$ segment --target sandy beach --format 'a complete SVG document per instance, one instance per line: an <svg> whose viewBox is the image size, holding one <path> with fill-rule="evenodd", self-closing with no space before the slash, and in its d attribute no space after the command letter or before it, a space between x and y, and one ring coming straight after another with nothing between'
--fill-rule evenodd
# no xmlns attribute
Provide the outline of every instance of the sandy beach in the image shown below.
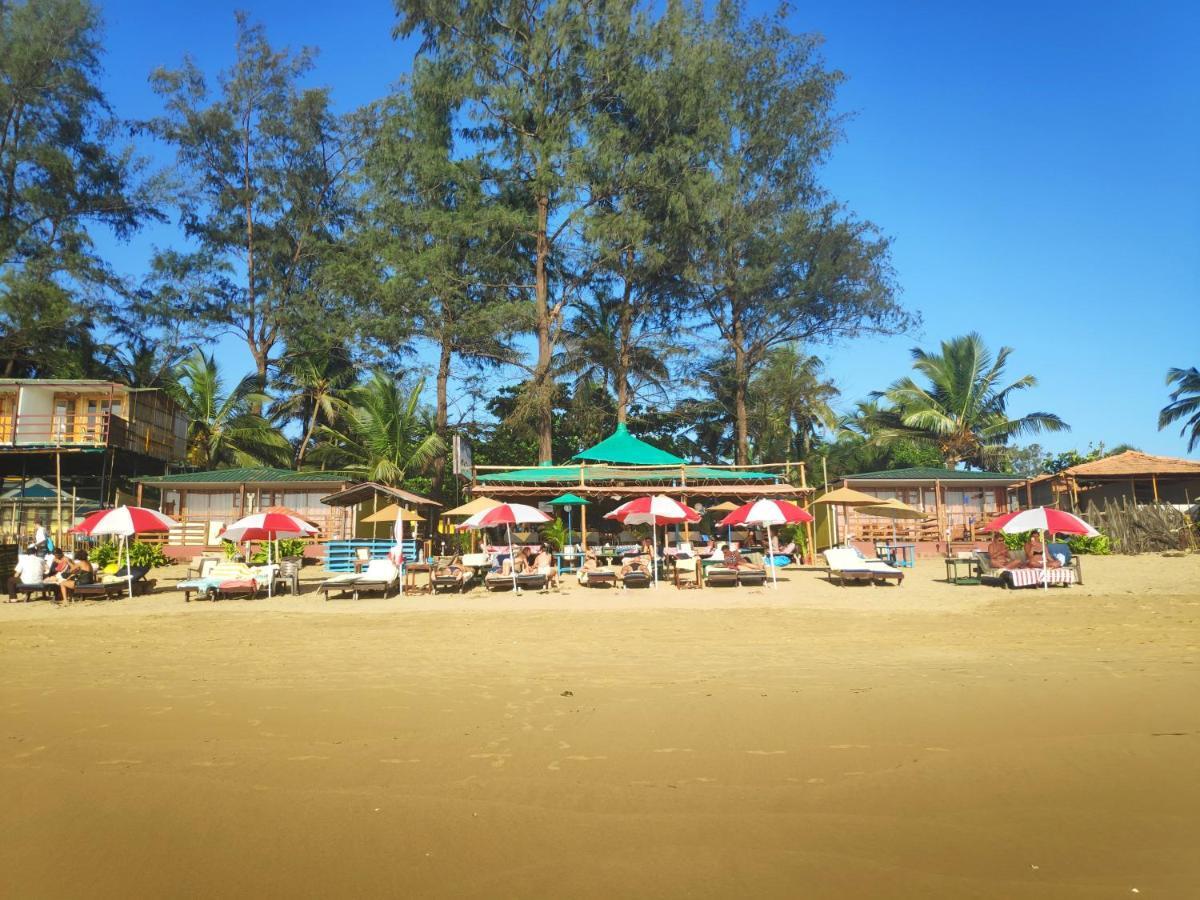
<svg viewBox="0 0 1200 900"><path fill-rule="evenodd" d="M4 712L0 859L7 896L825 897L1190 897L1200 880L1200 556L1085 558L1083 586L1040 592L948 585L940 561L921 562L901 587L836 587L809 571L787 571L779 589L629 592L568 590L560 594L484 594L322 602L318 595L185 605L177 593L58 609L44 603L0 605L0 707Z"/></svg>

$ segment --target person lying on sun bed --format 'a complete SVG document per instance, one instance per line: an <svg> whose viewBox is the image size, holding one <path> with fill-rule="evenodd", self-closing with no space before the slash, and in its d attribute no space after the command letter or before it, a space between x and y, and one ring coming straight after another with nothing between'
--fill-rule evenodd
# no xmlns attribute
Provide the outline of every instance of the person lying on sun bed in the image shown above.
<svg viewBox="0 0 1200 900"><path fill-rule="evenodd" d="M447 564L438 567L435 571L435 576L440 577L460 577L464 571L461 558L455 555Z"/></svg>
<svg viewBox="0 0 1200 900"><path fill-rule="evenodd" d="M752 563L743 556L739 550L727 550L724 554L724 567L738 570L752 572L765 571L763 566Z"/></svg>
<svg viewBox="0 0 1200 900"><path fill-rule="evenodd" d="M623 578L631 572L640 572L651 577L650 561L648 556L638 556L636 557L626 557L620 570L620 576Z"/></svg>
<svg viewBox="0 0 1200 900"><path fill-rule="evenodd" d="M1043 562L1046 568L1051 569L1060 568L1062 564L1056 557L1052 556L1046 558L1044 546L1040 537L1037 533L1032 533L1024 546L1026 560L1025 567L1030 568L1043 568Z"/></svg>
<svg viewBox="0 0 1200 900"><path fill-rule="evenodd" d="M998 569L1014 569L1024 565L1018 560L1013 559L1002 534L998 532L993 535L988 547L988 552L993 566Z"/></svg>

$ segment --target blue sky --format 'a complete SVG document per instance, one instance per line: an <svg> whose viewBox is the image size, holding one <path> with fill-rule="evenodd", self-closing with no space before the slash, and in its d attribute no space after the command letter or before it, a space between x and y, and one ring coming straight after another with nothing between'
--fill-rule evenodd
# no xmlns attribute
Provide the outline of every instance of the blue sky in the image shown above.
<svg viewBox="0 0 1200 900"><path fill-rule="evenodd" d="M1186 445L1176 430L1157 432L1155 416L1166 400L1165 369L1200 365L1197 337L1200 307L1200 77L1195 72L1194 37L1200 30L1200 5L1189 3L899 3L858 1L802 5L789 14L794 29L824 34L826 61L848 75L838 103L849 119L844 140L825 171L825 183L848 207L889 234L903 302L924 316L919 333L891 338L868 338L819 350L847 405L908 371L909 348L979 329L992 347L1012 345L1011 375L1036 374L1042 384L1018 398L1012 411L1053 410L1073 426L1070 433L1034 438L1053 450L1128 442L1150 452L1184 456ZM409 67L413 46L391 40L392 4L378 0L337 5L270 2L162 2L115 0L102 4L107 25L106 90L118 114L137 119L159 111L146 77L156 65L175 65L188 52L210 73L229 65L233 53L234 9L243 8L265 24L273 43L320 48L314 82L332 86L336 103L346 109L375 99ZM130 244L110 248L117 269L133 276L144 271L151 247L176 241L172 228L150 230ZM249 356L236 342L224 341L221 354L235 370L250 370Z"/></svg>

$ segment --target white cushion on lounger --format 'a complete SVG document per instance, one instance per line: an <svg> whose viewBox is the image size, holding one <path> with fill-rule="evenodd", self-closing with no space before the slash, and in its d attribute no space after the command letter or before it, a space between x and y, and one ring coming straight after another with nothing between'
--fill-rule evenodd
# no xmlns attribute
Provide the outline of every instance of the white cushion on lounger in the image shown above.
<svg viewBox="0 0 1200 900"><path fill-rule="evenodd" d="M399 577L399 571L393 562L387 559L372 559L361 577L364 581L378 581L391 583Z"/></svg>

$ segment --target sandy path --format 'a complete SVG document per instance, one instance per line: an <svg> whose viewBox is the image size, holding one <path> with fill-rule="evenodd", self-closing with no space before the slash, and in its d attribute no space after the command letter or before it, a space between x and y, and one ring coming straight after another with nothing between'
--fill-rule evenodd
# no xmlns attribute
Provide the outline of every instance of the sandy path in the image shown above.
<svg viewBox="0 0 1200 900"><path fill-rule="evenodd" d="M779 593L717 592L412 599L338 604L302 599L186 606L170 596L59 610L36 604L0 607L0 797L0 859L8 896L576 896L1035 897L1192 896L1200 877L1200 670L1200 558L1090 561L1088 586L1040 594L938 585L939 567L921 565L903 588L832 588L801 572Z"/></svg>

